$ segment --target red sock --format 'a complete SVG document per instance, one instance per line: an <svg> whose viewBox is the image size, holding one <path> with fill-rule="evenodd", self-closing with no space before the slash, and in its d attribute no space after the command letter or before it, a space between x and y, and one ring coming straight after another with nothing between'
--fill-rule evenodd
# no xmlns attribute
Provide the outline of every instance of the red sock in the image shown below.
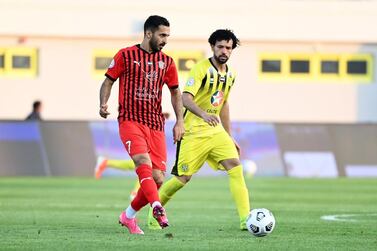
<svg viewBox="0 0 377 251"><path fill-rule="evenodd" d="M149 165L143 164L139 166L138 166L136 170L136 172L139 178L140 186L140 187L136 196L132 202L131 203L132 208L137 211L138 211L143 207L149 202L151 204L156 201L159 201L158 190L157 186L153 178L152 173L152 169Z"/></svg>
<svg viewBox="0 0 377 251"><path fill-rule="evenodd" d="M148 204L148 201L145 196L141 188L139 188L137 193L135 197L131 202L131 207L136 211L138 211L143 207Z"/></svg>
<svg viewBox="0 0 377 251"><path fill-rule="evenodd" d="M148 204L148 201L145 196L141 188L139 188L137 194L133 200L131 202L131 207L136 211L138 211L143 207ZM158 189L162 186L159 184L155 184L157 185L157 189Z"/></svg>

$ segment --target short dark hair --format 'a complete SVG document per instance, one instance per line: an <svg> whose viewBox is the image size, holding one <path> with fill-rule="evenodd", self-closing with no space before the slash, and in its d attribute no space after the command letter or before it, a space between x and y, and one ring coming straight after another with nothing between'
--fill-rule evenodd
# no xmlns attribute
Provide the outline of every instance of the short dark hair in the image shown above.
<svg viewBox="0 0 377 251"><path fill-rule="evenodd" d="M33 110L35 110L41 106L41 101L37 100L38 101L34 101L33 104Z"/></svg>
<svg viewBox="0 0 377 251"><path fill-rule="evenodd" d="M144 34L145 34L147 30L151 30L153 32L157 30L160 25L166 26L169 27L170 25L167 19L163 17L157 15L153 15L148 17L144 24Z"/></svg>
<svg viewBox="0 0 377 251"><path fill-rule="evenodd" d="M208 40L209 44L214 46L218 40L219 41L225 40L227 41L232 40L233 42L232 49L236 48L239 44L240 46L240 42L239 40L231 30L227 29L219 29L212 33Z"/></svg>

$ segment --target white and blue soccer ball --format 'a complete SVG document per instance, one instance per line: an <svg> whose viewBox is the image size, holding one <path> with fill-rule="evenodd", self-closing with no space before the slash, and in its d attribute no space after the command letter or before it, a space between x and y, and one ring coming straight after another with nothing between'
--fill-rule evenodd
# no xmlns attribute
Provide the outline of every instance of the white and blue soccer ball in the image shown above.
<svg viewBox="0 0 377 251"><path fill-rule="evenodd" d="M246 222L247 228L250 233L257 237L262 237L267 235L270 234L273 230L275 226L275 219L272 213L268 209L262 208L257 208L259 209L255 209L251 210Z"/></svg>

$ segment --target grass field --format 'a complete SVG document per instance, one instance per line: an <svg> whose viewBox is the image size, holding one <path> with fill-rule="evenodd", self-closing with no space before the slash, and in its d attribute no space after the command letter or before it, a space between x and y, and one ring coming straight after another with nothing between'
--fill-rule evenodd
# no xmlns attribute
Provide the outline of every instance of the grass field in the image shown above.
<svg viewBox="0 0 377 251"><path fill-rule="evenodd" d="M274 213L277 224L273 233L267 237L257 238L244 231L238 230L238 217L229 191L226 177L202 178L198 177L176 195L167 207L171 227L158 231L147 230L146 224L146 209L139 213L140 223L145 232L145 236L130 236L127 230L117 224L118 215L128 203L128 194L134 182L132 178L111 178L98 181L87 178L0 178L0 250L232 250L377 250L377 179L299 179L277 178L258 178L247 181L250 191L252 207L266 207ZM341 214L357 214L343 221L326 221L319 218L324 215L338 215Z"/></svg>

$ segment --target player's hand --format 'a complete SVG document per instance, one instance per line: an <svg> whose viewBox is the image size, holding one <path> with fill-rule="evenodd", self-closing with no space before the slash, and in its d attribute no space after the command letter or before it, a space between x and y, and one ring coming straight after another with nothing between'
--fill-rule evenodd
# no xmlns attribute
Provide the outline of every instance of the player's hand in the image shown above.
<svg viewBox="0 0 377 251"><path fill-rule="evenodd" d="M239 145L233 137L232 139L233 141L237 150L239 156L240 156L241 150L240 146Z"/></svg>
<svg viewBox="0 0 377 251"><path fill-rule="evenodd" d="M175 124L173 128L173 134L174 144L178 141L180 141L184 135L185 133L184 123L183 120L178 120Z"/></svg>
<svg viewBox="0 0 377 251"><path fill-rule="evenodd" d="M215 127L216 125L220 123L220 122L219 118L215 115L212 115L205 113L202 116L203 120L211 126Z"/></svg>
<svg viewBox="0 0 377 251"><path fill-rule="evenodd" d="M106 104L104 104L100 106L100 108L99 112L100 116L106 119L108 115L109 115L111 114L107 111L108 105Z"/></svg>

